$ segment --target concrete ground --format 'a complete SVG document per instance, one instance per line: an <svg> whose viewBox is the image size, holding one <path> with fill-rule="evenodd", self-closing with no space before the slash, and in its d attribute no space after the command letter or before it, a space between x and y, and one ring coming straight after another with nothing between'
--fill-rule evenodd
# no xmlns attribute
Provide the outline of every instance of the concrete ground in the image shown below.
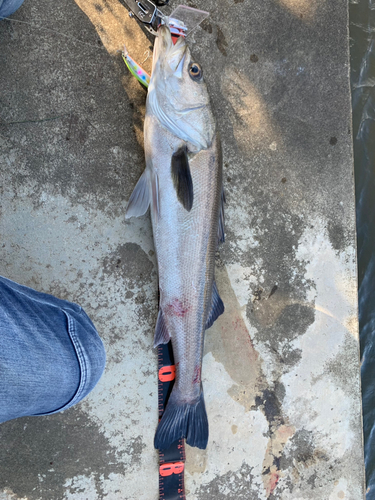
<svg viewBox="0 0 375 500"><path fill-rule="evenodd" d="M222 136L226 195L226 240L217 259L217 283L227 311L207 333L203 377L210 428L208 450L187 449L186 484L189 499L359 500L364 495L358 343L353 169L348 62L347 2L336 0L200 0L184 2L210 11L210 16L191 38L192 51L203 66ZM154 500L158 498L158 456L152 445L157 421L157 356L151 345L157 313L157 274L149 216L125 222L124 213L128 198L144 167L142 132L146 93L127 71L118 51L126 41L130 53L141 63L148 55L150 42L118 0L27 0L11 21L0 21L0 123L1 245L0 274L31 287L80 303L92 318L106 345L108 360L106 372L95 390L78 406L50 417L23 418L0 425L0 500ZM150 70L150 57L143 64Z"/></svg>

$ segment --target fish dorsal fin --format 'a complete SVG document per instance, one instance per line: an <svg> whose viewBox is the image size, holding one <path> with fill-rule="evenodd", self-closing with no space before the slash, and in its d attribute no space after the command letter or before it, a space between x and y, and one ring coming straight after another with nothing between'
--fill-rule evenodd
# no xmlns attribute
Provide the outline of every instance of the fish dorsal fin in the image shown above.
<svg viewBox="0 0 375 500"><path fill-rule="evenodd" d="M193 205L193 200L194 196L193 191L193 186L187 153L187 148L185 144L179 148L172 156L171 163L172 178L176 191L178 200L189 213Z"/></svg>
<svg viewBox="0 0 375 500"><path fill-rule="evenodd" d="M154 347L156 347L161 344L167 344L171 338L166 326L164 319L164 317L161 309L160 308L158 316L155 330L154 343Z"/></svg>
<svg viewBox="0 0 375 500"><path fill-rule="evenodd" d="M214 279L212 293L211 308L207 318L206 324L205 328L207 329L211 327L215 321L224 311L224 305L222 300L219 295L215 280Z"/></svg>
<svg viewBox="0 0 375 500"><path fill-rule="evenodd" d="M221 199L218 230L218 243L223 243L225 240L225 226L224 209L224 205L226 201L225 196L224 188L222 188Z"/></svg>
<svg viewBox="0 0 375 500"><path fill-rule="evenodd" d="M137 217L145 214L151 202L151 208L155 216L157 216L159 212L159 204L158 181L157 174L147 167L137 183L131 195L126 209L125 218Z"/></svg>

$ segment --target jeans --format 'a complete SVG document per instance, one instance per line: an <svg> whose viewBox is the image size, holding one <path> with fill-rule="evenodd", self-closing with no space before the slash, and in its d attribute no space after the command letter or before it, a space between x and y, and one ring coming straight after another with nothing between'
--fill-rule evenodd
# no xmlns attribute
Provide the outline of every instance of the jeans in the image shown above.
<svg viewBox="0 0 375 500"><path fill-rule="evenodd" d="M0 277L0 423L22 416L48 415L67 409L82 400L95 386L103 373L105 365L105 352L103 344L92 322L80 306L31 289Z"/></svg>
<svg viewBox="0 0 375 500"><path fill-rule="evenodd" d="M0 18L5 17L7 17L14 13L22 4L24 0L0 0Z"/></svg>

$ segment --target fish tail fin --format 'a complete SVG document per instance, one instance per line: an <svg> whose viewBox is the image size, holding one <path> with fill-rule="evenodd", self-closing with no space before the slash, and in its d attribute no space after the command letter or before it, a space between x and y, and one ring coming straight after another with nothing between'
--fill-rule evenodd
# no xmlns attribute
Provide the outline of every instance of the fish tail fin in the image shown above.
<svg viewBox="0 0 375 500"><path fill-rule="evenodd" d="M181 403L170 398L165 411L160 422L155 435L154 444L155 448L160 449L168 449L172 443L181 438L185 438L188 445L202 449L205 449L207 445L209 432L208 422L203 393L202 390L198 401L194 403Z"/></svg>

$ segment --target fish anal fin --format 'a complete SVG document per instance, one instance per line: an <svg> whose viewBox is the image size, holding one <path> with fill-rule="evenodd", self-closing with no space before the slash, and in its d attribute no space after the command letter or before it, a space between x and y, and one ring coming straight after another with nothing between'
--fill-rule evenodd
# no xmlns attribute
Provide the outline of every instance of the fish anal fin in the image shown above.
<svg viewBox="0 0 375 500"><path fill-rule="evenodd" d="M211 327L215 321L224 311L224 305L222 300L219 295L215 280L214 279L212 293L211 308L207 317L206 324L205 328L207 329Z"/></svg>
<svg viewBox="0 0 375 500"><path fill-rule="evenodd" d="M224 205L226 201L225 196L224 188L222 188L219 219L218 230L218 243L223 243L225 240L225 226L224 209Z"/></svg>
<svg viewBox="0 0 375 500"><path fill-rule="evenodd" d="M189 212L192 208L194 195L193 190L193 184L189 164L186 145L182 146L172 155L171 162L172 179L175 187L178 199L185 209Z"/></svg>
<svg viewBox="0 0 375 500"><path fill-rule="evenodd" d="M154 347L156 347L161 344L166 344L170 341L170 337L171 338L166 326L163 314L161 309L160 308L158 316L155 330L154 343Z"/></svg>

